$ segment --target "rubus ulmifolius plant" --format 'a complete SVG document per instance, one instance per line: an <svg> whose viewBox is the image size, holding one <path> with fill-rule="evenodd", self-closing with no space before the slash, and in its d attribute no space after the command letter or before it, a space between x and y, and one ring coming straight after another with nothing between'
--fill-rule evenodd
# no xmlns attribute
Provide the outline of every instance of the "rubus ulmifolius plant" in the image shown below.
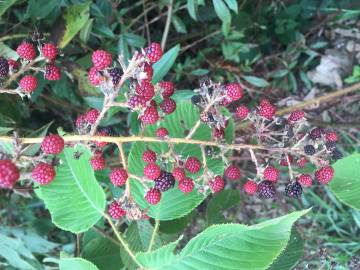
<svg viewBox="0 0 360 270"><path fill-rule="evenodd" d="M239 82L214 82L207 78L201 79L199 88L194 89L192 99L179 102L173 96L176 91L173 83L169 81L153 82L154 67L164 54L159 43L153 43L134 53L129 60L122 55L114 55L100 47L91 54L92 67L88 71L88 81L102 92L103 106L88 109L76 117L73 124L76 130L66 132L58 128L59 134L48 134L42 138L0 137L12 146L13 152L0 155L0 188L15 190L23 185L28 187L34 185L39 197L43 198L56 224L73 232L80 233L89 229L103 217L106 221L105 228L111 227L121 244L128 249L118 230L128 226L128 222L154 218L156 231L160 220L169 220L183 217L197 207L207 196L234 187L238 188L242 196L256 196L266 203L277 198L277 193L282 192L290 199L300 199L303 191L315 184L320 186L328 184L334 176L333 162L341 158L342 154L336 146L338 137L334 131L313 126L306 120L306 112L297 110L283 116L277 115L277 107L268 100L262 100L251 109L241 101L247 94L246 88ZM21 60L17 68L6 59L0 59L0 71L2 78L24 75L19 82L20 88L13 90L29 94L36 89L37 81L31 72L44 72L45 79L58 81L61 73L54 63L58 55L57 47L49 43L35 45L24 41L17 50ZM109 119L114 115L110 108L121 107L123 111L137 114L140 127L140 133L127 136L116 135ZM72 211L72 206L63 207L62 211L70 216L60 220L54 200L69 204L78 194L81 199L78 205L87 205L89 212L83 213ZM235 142L233 131L234 121L246 122L251 134L240 137L241 143ZM243 170L239 157L252 161L252 165ZM30 143L37 147L34 154L28 156L26 148ZM44 65L33 70L34 64L43 61ZM310 169L314 171L303 173L304 167ZM125 145L132 145L129 151Z"/></svg>

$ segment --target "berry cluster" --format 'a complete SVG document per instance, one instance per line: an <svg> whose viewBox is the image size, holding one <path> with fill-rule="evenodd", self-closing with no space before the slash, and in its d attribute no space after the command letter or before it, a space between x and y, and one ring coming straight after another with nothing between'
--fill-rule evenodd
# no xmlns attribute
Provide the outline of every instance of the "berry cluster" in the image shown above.
<svg viewBox="0 0 360 270"><path fill-rule="evenodd" d="M36 46L33 42L24 41L17 47L16 51L21 61L16 61L12 59L6 59L0 56L0 79L10 76L18 72L25 73L25 75L20 79L18 88L14 90L22 96L24 94L29 96L38 86L38 81L35 76L37 72L43 72L45 79L50 81L59 80L61 77L61 72L59 67L55 65L55 60L58 54L57 47L51 43L45 43L38 41ZM36 63L38 67L34 67ZM38 50L39 55L36 54ZM28 71L34 71L31 73Z"/></svg>

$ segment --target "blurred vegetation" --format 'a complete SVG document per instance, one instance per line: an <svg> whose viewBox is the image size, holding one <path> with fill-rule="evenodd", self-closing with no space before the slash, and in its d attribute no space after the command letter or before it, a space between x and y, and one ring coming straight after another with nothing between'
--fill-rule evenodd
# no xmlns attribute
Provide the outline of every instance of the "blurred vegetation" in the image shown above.
<svg viewBox="0 0 360 270"><path fill-rule="evenodd" d="M87 83L86 72L91 65L90 54L96 48L105 48L113 53L129 56L132 51L142 47L151 41L164 42L168 50L179 44L180 52L173 67L165 78L175 83L179 97L190 97L192 92L178 91L196 88L201 77L208 76L216 80L238 80L249 90L243 102L251 104L265 97L282 106L290 106L295 103L332 92L337 88L360 81L359 61L360 45L360 2L351 0L256 0L248 1L215 0L135 1L6 0L0 2L0 54L11 58L15 55L13 51L22 39L30 38L33 32L39 32L62 48L62 79L57 82L47 82L39 75L40 86L30 100L22 100L17 96L0 95L0 127L20 128L24 132L38 129L53 121L50 131L54 131L58 126L71 133L77 115L90 107L99 108L103 101L99 91ZM185 238L191 238L209 224L227 221L251 224L286 213L294 209L313 207L311 213L298 224L297 228L305 241L305 254L295 269L359 269L360 237L360 212L349 208L338 201L330 190L307 189L301 201L297 202L282 198L270 205L249 197L231 193L223 195L228 199L228 203L219 209L214 198L210 198L190 215L175 222L164 222L160 226L164 239L174 239L186 228ZM75 252L74 236L55 228L42 204L31 191L23 190L21 194L0 190L0 269L25 269L29 263L37 269L52 269L48 266L57 259L59 251ZM341 136L342 151L349 154L359 150L360 104L358 94L309 109L309 120L317 124L328 125L338 130ZM338 71L340 82L323 83L312 76L324 76L317 68L326 56L336 57L344 52L348 61L333 68ZM124 111L112 111L103 125L113 127L118 134L136 133L135 118ZM171 22L167 38L163 36L170 2L172 5ZM91 232L82 237L85 244L93 237ZM245 168L247 164L243 162L241 166Z"/></svg>

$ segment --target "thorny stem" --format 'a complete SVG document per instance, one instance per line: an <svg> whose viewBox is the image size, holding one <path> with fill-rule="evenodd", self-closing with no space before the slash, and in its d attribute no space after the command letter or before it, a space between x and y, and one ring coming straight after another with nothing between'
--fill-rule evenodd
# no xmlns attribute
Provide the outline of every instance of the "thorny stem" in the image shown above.
<svg viewBox="0 0 360 270"><path fill-rule="evenodd" d="M122 244L114 239L109 235L101 229L96 226L95 226L91 228L93 229L91 230L93 230L98 233L102 235L102 236L106 238L110 241L116 245L120 247L122 247Z"/></svg>
<svg viewBox="0 0 360 270"><path fill-rule="evenodd" d="M286 155L288 165L289 175L290 176L290 180L293 180L294 176L293 178L293 170L292 169L290 160L289 155Z"/></svg>
<svg viewBox="0 0 360 270"><path fill-rule="evenodd" d="M257 172L256 176L259 177L260 175L260 167L259 167L257 159L253 150L254 149L249 149L249 150L251 157L251 158L254 163L256 167L256 172Z"/></svg>
<svg viewBox="0 0 360 270"><path fill-rule="evenodd" d="M155 223L151 238L148 248L147 252L150 252L151 251L153 246L154 246L155 240L156 235L158 231L160 223L160 220L159 219L155 219Z"/></svg>

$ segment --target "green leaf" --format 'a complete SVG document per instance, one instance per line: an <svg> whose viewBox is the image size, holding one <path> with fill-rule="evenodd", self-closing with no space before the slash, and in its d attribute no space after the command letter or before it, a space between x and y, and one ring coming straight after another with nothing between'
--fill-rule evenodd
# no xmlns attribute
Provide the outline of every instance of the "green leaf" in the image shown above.
<svg viewBox="0 0 360 270"><path fill-rule="evenodd" d="M119 270L123 267L120 255L120 247L116 245L108 239L102 237L98 237L93 239L84 246L82 253L82 257L88 260L96 265L99 269L114 270Z"/></svg>
<svg viewBox="0 0 360 270"><path fill-rule="evenodd" d="M81 40L85 43L89 40L91 32L93 27L93 23L94 19L89 19L85 24L83 28L81 30L79 36Z"/></svg>
<svg viewBox="0 0 360 270"><path fill-rule="evenodd" d="M228 189L214 195L214 196L209 203L207 209L207 221L208 225L217 224L222 223L226 221L223 215L223 211L233 206L239 202L240 200L240 195L238 190L230 189Z"/></svg>
<svg viewBox="0 0 360 270"><path fill-rule="evenodd" d="M221 20L222 22L222 31L226 36L229 32L231 23L231 15L229 10L223 1L224 0L214 0L212 1L217 15Z"/></svg>
<svg viewBox="0 0 360 270"><path fill-rule="evenodd" d="M186 195L176 188L171 189L163 193L160 203L155 206L149 206L144 197L145 190L143 185L137 180L131 178L131 191L137 203L144 209L148 209L147 214L151 217L163 220L170 220L179 218L189 213L204 200L204 196L195 190ZM189 102L183 102L178 104L175 112L165 117L160 126L167 128L172 138L185 138L184 132L191 129L200 118L198 108L193 105ZM143 177L143 169L145 165L141 158L143 152L148 147L159 154L167 152L169 145L162 143L146 143L138 142L133 144L129 156L129 172L140 177ZM175 152L185 158L189 156L194 156L202 160L201 148L197 145L182 144L178 144L173 147ZM194 139L209 141L212 139L212 130L207 126L202 123L193 136ZM224 165L221 159L207 158L207 167L216 174L223 174ZM225 130L225 137L228 143L232 141L234 132L233 125L233 121L230 120L228 126ZM155 137L157 126L147 126L144 132L144 136ZM190 176L196 181L201 181L202 169L199 173ZM165 170L172 170L170 164L161 164Z"/></svg>
<svg viewBox="0 0 360 270"><path fill-rule="evenodd" d="M237 0L225 0L226 3L228 7L236 13L238 13L238 5Z"/></svg>
<svg viewBox="0 0 360 270"><path fill-rule="evenodd" d="M53 121L48 124L44 126L39 129L34 131L27 135L29 137L43 137L47 134L48 130L52 124L53 122ZM32 144L26 147L23 151L24 151L23 153L24 155L33 156L38 152L41 146L41 144L39 143L37 144Z"/></svg>
<svg viewBox="0 0 360 270"><path fill-rule="evenodd" d="M27 16L38 20L46 17L57 8L59 8L58 1L56 0L31 0L26 2L28 2L28 4L26 14Z"/></svg>
<svg viewBox="0 0 360 270"><path fill-rule="evenodd" d="M360 210L360 174L359 170L360 166L360 153L355 153L338 161L333 165L335 172L334 179L330 182L329 186L332 191L340 201L353 208Z"/></svg>
<svg viewBox="0 0 360 270"><path fill-rule="evenodd" d="M254 76L243 76L244 79L251 84L257 87L265 87L269 86L269 83L265 80L261 78Z"/></svg>
<svg viewBox="0 0 360 270"><path fill-rule="evenodd" d="M84 259L80 258L64 258L60 260L59 265L60 270L100 270L94 264Z"/></svg>
<svg viewBox="0 0 360 270"><path fill-rule="evenodd" d="M86 24L88 22L89 18L89 12L90 2L86 2L88 3L72 5L66 10L64 17L66 27L64 35L61 40L59 44L59 48L64 48Z"/></svg>
<svg viewBox="0 0 360 270"><path fill-rule="evenodd" d="M178 33L185 33L183 34L187 33L186 25L184 23L181 19L181 18L175 15L173 15L172 18L172 23L175 29Z"/></svg>
<svg viewBox="0 0 360 270"><path fill-rule="evenodd" d="M96 180L94 173L89 162L91 155L88 149L82 145L78 145L74 148L65 148L61 156L62 164L56 169L56 178L50 184L41 186L37 189L36 193L45 203L45 205L50 211L53 223L60 228L74 233L78 233L86 231L90 228L101 218L105 208L105 194L101 187ZM77 151L83 154L78 160L74 159L74 155Z"/></svg>
<svg viewBox="0 0 360 270"><path fill-rule="evenodd" d="M172 48L162 56L162 58L152 66L154 71L153 77L152 81L154 84L160 81L167 73L173 65L179 53L180 49L180 45L178 44Z"/></svg>
<svg viewBox="0 0 360 270"><path fill-rule="evenodd" d="M196 16L197 10L197 0L187 0L187 8L188 12L192 19L197 20L197 14Z"/></svg>
<svg viewBox="0 0 360 270"><path fill-rule="evenodd" d="M254 270L267 269L275 260L287 246L290 238L292 226L295 221L308 212L308 210L299 211L252 226L247 226L239 224L229 224L215 225L208 228L189 241L185 247L176 256L173 252L175 248L176 242L170 244L152 252L136 254L136 257L143 267L150 270L160 269L175 270L200 269L215 270L228 270L232 269L245 270Z"/></svg>
<svg viewBox="0 0 360 270"><path fill-rule="evenodd" d="M17 2L17 0L4 0L0 1L0 17L5 13L8 8L9 8Z"/></svg>
<svg viewBox="0 0 360 270"><path fill-rule="evenodd" d="M14 60L18 60L19 57L17 53L9 47L2 42L0 42L0 55L6 58L9 58Z"/></svg>

